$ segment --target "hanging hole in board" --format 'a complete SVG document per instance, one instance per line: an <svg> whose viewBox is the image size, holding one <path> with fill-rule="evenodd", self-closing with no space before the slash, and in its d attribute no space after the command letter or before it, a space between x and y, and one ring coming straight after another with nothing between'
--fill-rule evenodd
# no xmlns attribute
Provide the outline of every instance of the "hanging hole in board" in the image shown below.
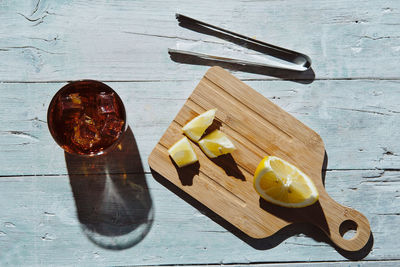
<svg viewBox="0 0 400 267"><path fill-rule="evenodd" d="M347 220L342 222L339 228L339 232L342 237L347 240L349 240L355 237L355 234L356 236L358 226L357 223L352 220Z"/></svg>

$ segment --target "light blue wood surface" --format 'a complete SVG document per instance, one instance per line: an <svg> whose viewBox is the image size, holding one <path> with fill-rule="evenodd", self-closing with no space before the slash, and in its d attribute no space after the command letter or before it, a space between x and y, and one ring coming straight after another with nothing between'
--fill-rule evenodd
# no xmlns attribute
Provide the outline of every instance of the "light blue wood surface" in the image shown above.
<svg viewBox="0 0 400 267"><path fill-rule="evenodd" d="M398 247L400 216L400 70L400 1L295 0L269 1L120 1L56 1L42 0L22 1L0 0L0 233L0 266L103 266L210 265L231 264L235 266L257 265L298 266L394 266L400 264L400 251ZM311 226L299 226L286 230L264 243L264 249L254 248L217 218L194 207L154 179L147 164L148 155L208 67L175 63L168 55L167 48L191 49L218 55L245 54L253 52L235 48L226 42L180 28L174 17L176 11L271 43L308 54L312 58L315 80L310 83L287 81L271 76L236 71L232 73L320 134L324 141L328 157L325 185L328 192L338 202L359 210L369 219L374 238L372 251L359 262L351 262L348 255L335 250L320 231ZM107 165L101 160L91 165L100 174L82 177L86 162L66 157L48 133L46 114L48 105L55 92L70 80L90 78L104 81L117 91L125 103L128 115L128 123L134 134L143 168L129 163L129 159L137 159L137 155L117 156L120 161ZM118 224L122 218L139 224L128 229L115 227L109 235L120 236L95 235L89 230L111 221ZM122 173L121 164L127 168Z"/></svg>

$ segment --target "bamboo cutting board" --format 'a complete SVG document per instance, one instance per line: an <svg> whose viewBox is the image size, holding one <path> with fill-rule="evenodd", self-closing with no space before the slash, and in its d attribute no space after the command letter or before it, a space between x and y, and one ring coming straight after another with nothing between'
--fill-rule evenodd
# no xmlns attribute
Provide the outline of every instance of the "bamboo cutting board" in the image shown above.
<svg viewBox="0 0 400 267"><path fill-rule="evenodd" d="M369 223L365 216L355 210L338 204L326 193L321 176L325 153L324 144L319 135L305 125L220 67L212 67L207 72L179 112L149 156L149 164L152 169L248 235L254 238L267 238L287 225L298 222L308 222L320 227L337 246L348 251L358 251L366 245L370 237ZM320 201L308 207L296 209L279 207L262 200L253 188L253 175L258 164L267 155L277 156L297 166L313 180L320 194ZM218 128L228 135L237 148L231 155L222 156L215 159L209 159L194 142L192 144L199 159L199 163L182 168L176 167L166 150L183 136L181 129L186 123L199 114L213 108L218 108L214 122L210 129ZM357 228L355 236L349 240L342 237L347 228Z"/></svg>

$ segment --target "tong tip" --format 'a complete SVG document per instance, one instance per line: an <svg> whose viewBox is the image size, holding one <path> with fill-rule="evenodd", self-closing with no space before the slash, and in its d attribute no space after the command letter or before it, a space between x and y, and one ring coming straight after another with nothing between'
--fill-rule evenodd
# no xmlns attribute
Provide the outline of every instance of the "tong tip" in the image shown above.
<svg viewBox="0 0 400 267"><path fill-rule="evenodd" d="M175 17L179 22L180 20L181 19L183 15L178 13L177 14L176 12Z"/></svg>

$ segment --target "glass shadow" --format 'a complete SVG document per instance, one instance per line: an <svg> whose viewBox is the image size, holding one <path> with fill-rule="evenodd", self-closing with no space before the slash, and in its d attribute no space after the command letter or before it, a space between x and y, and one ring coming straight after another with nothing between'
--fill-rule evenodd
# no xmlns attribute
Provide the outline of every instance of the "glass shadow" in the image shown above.
<svg viewBox="0 0 400 267"><path fill-rule="evenodd" d="M150 229L153 221L153 207L140 156L132 130L128 127L119 144L111 151L104 155L92 157L73 155L65 152L65 158L71 186L77 209L77 214L83 231L92 242L104 248L118 250L129 248L140 242L146 236Z"/></svg>

